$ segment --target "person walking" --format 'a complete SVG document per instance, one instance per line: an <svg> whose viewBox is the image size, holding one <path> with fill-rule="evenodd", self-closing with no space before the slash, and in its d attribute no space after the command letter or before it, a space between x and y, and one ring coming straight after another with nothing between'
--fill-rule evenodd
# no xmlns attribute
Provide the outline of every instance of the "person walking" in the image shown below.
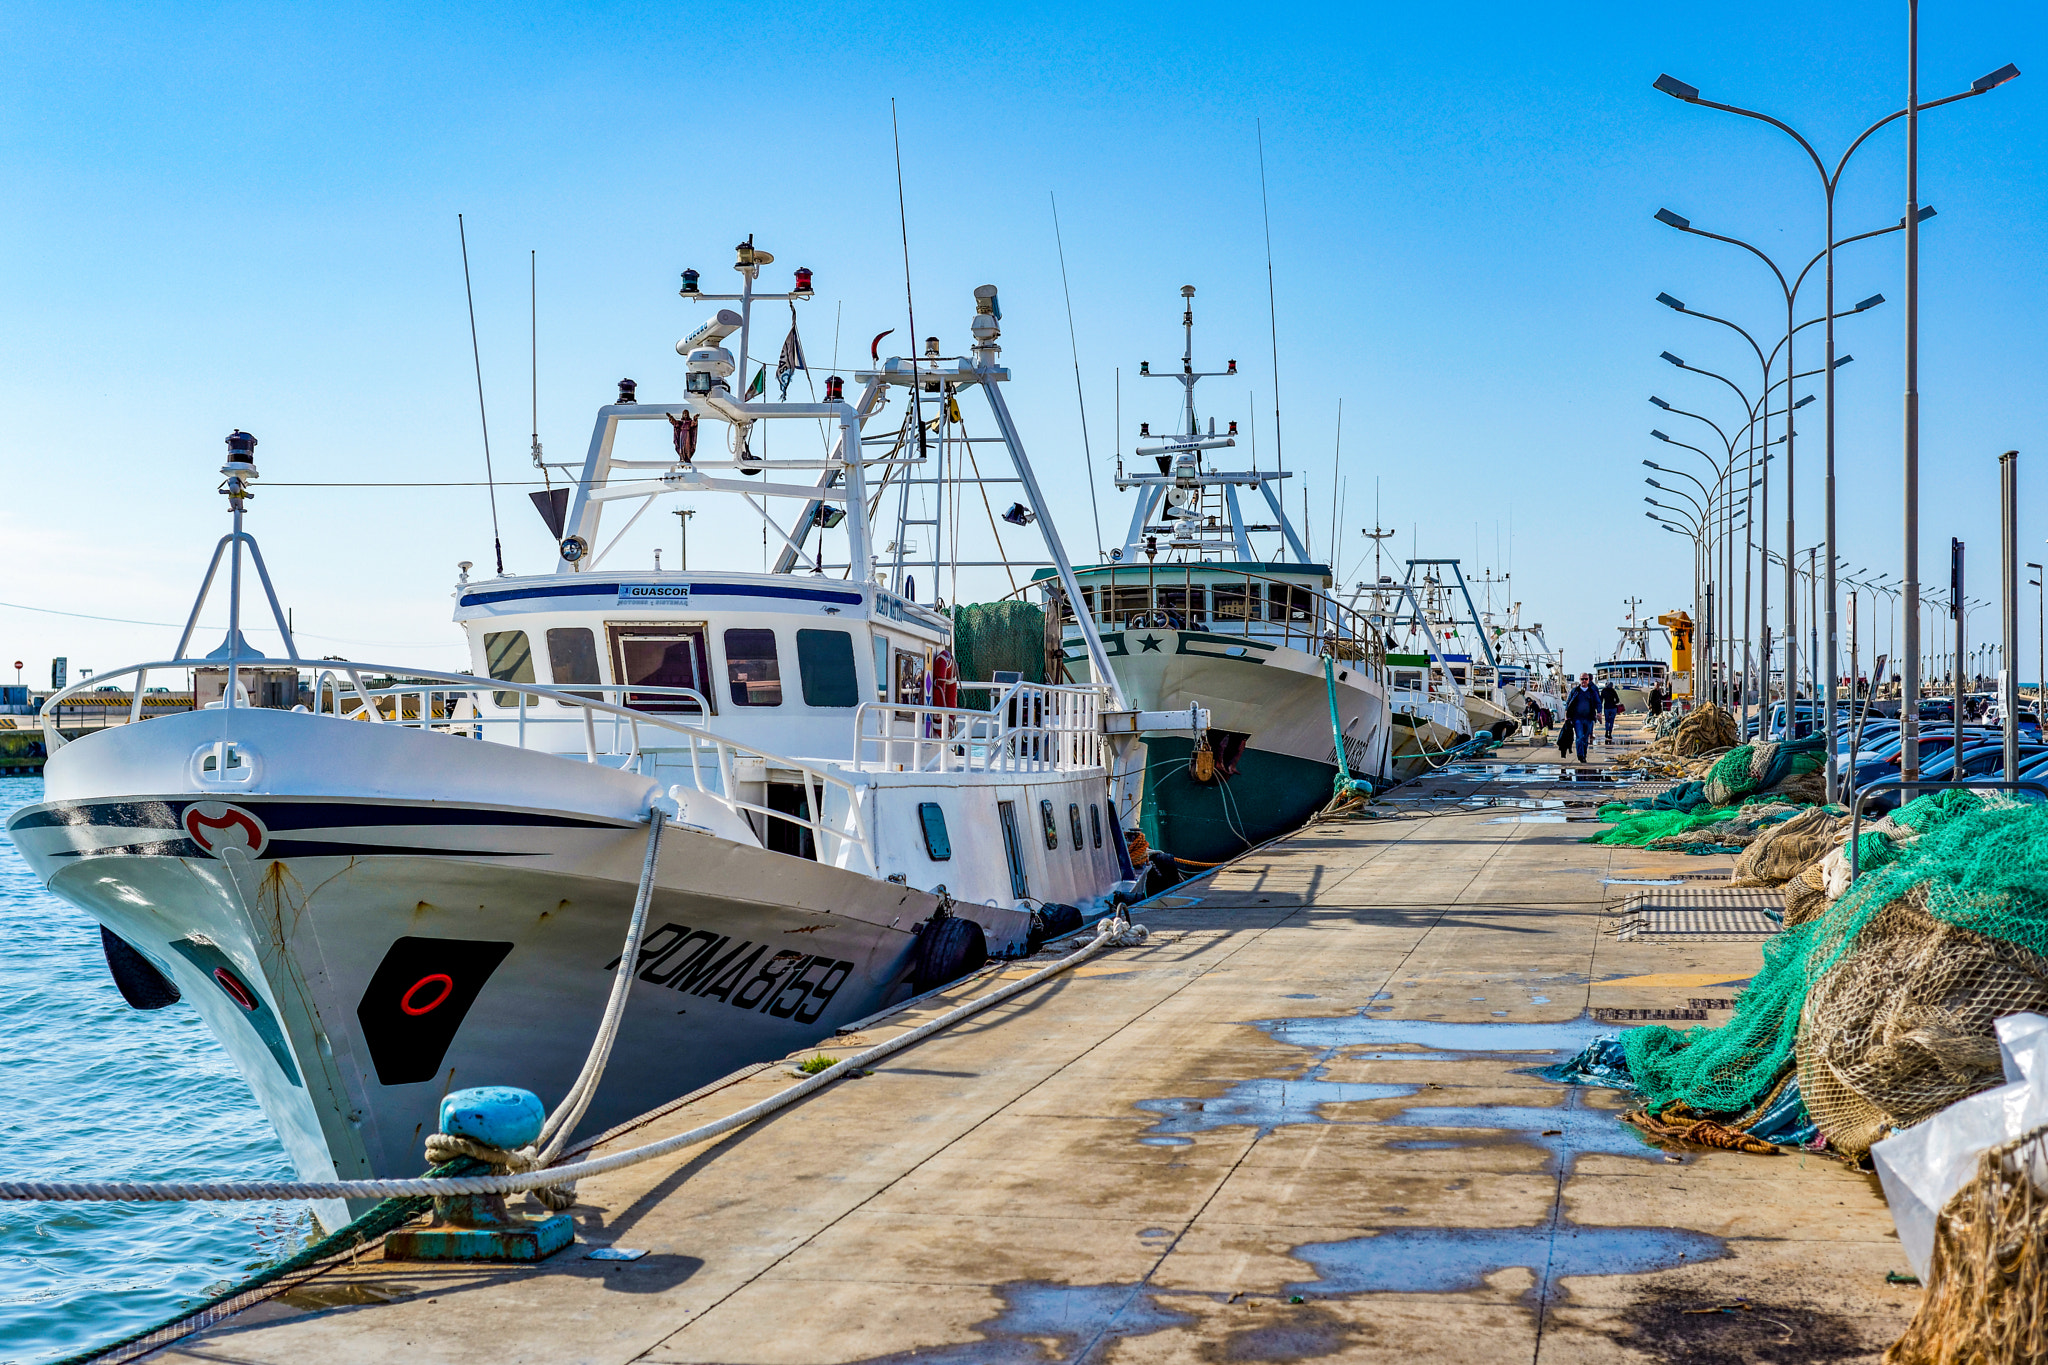
<svg viewBox="0 0 2048 1365"><path fill-rule="evenodd" d="M1578 761L1585 762L1593 728L1600 716L1602 701L1601 692L1594 687L1592 673L1581 674L1579 684L1570 692L1565 705L1565 725L1560 734L1560 752L1566 752L1568 743L1575 745Z"/></svg>
<svg viewBox="0 0 2048 1365"><path fill-rule="evenodd" d="M1611 745L1613 741L1613 728L1616 716L1622 709L1621 696L1610 681L1600 689L1599 697L1605 720L1605 742Z"/></svg>

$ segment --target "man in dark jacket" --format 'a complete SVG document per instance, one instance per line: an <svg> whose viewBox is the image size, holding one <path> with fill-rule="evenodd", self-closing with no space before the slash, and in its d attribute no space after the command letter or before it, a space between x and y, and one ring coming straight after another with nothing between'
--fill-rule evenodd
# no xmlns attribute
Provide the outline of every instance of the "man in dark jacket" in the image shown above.
<svg viewBox="0 0 2048 1365"><path fill-rule="evenodd" d="M1592 673L1583 673L1579 683L1570 693L1565 703L1565 718L1574 740L1578 761L1585 762L1593 727L1600 717L1602 699L1599 690L1594 687Z"/></svg>
<svg viewBox="0 0 2048 1365"><path fill-rule="evenodd" d="M1622 708L1621 697L1612 684L1608 683L1601 688L1599 696L1605 719L1605 742L1609 744L1613 743L1613 727L1616 716Z"/></svg>

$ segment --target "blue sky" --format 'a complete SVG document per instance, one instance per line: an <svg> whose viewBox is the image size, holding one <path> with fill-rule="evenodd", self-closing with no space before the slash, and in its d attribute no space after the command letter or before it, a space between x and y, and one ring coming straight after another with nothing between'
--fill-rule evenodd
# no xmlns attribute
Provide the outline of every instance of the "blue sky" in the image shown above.
<svg viewBox="0 0 2048 1365"><path fill-rule="evenodd" d="M961 349L975 284L1001 285L1012 403L1071 547L1094 547L1049 193L1059 198L1105 534L1129 515L1108 482L1114 366L1124 367L1123 440L1170 415L1170 386L1131 383L1138 361L1176 354L1180 284L1198 285L1198 357L1239 359L1243 391L1208 395L1219 419L1254 417L1268 464L1273 393L1254 121L1263 121L1272 211L1285 456L1308 490L1317 553L1327 554L1337 407L1343 401L1343 564L1355 578L1375 495L1398 548L1502 569L1574 667L1609 649L1625 596L1662 610L1690 600L1690 551L1644 518L1641 458L1665 459L1649 394L1725 418L1711 382L1670 370L1659 350L1746 379L1735 339L1652 303L1659 290L1765 331L1783 321L1773 283L1752 259L1650 221L1659 206L1802 262L1822 237L1815 176L1782 134L1653 93L1658 71L1785 117L1830 150L1903 101L1904 6L1802 3L1642 7L1220 7L521 7L9 6L0 16L0 463L14 500L4 601L151 622L179 620L223 516L213 477L229 428L255 431L267 483L476 481L482 466L455 214L465 213L498 474L528 478L528 250L539 254L539 429L551 459L572 458L621 375L655 398L681 387L673 340L700 318L674 294L684 265L723 277L741 236L817 271L819 295L800 315L811 361L849 370L875 331L906 329L888 101L899 101L918 330ZM2043 19L2020 6L1952 3L1923 13L1922 98L1950 93L2010 60L2029 75L1924 120L1921 198L1940 212L1923 232L1923 559L1943 579L1948 535L1970 541L1978 596L1996 577L1996 454L2021 448L2023 492L2040 486L2044 332ZM254 508L282 592L318 652L451 667L464 659L448 617L455 561L491 559L483 488L274 488ZM1902 261L1897 235L1842 252L1839 300L1883 292L1892 302L1840 325L1841 549L1857 565L1898 567ZM106 668L168 650L173 632L0 609L0 659ZM1888 129L1858 153L1838 203L1844 233L1896 222L1903 206L1903 136ZM550 569L551 543L518 488L499 492L509 569ZM692 563L759 563L759 535L703 515L692 528ZM1799 545L1819 539L1819 404L1798 448ZM624 563L674 542L674 518L652 518ZM2021 537L2039 559L2048 513L2027 495Z"/></svg>

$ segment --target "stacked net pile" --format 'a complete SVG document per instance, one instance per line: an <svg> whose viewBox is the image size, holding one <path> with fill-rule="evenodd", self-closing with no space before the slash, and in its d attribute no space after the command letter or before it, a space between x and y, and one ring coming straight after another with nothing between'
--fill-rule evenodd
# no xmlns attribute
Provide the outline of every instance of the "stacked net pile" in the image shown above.
<svg viewBox="0 0 2048 1365"><path fill-rule="evenodd" d="M1847 825L1840 807L1815 806L1802 809L1798 814L1758 832L1735 863L1731 887L1766 887L1786 885L1810 866L1818 864L1836 845L1837 832Z"/></svg>
<svg viewBox="0 0 2048 1365"><path fill-rule="evenodd" d="M1927 1290L1912 1323L1884 1357L1885 1365L2022 1365L2048 1359L2048 1196L2042 1189L2048 1178L2048 1129L2039 1129L1983 1152L1976 1174L1950 1198L1937 1222Z"/></svg>
<svg viewBox="0 0 2048 1365"><path fill-rule="evenodd" d="M1726 709L1710 703L1680 716L1668 714L1658 717L1653 726L1657 738L1640 750L1619 760L1615 766L1641 769L1647 775L1685 777L1691 759L1725 750L1737 743L1739 735L1735 720Z"/></svg>
<svg viewBox="0 0 2048 1365"><path fill-rule="evenodd" d="M1735 747L1718 760L1709 771L1703 784L1705 798L1714 805L1728 805L1757 792L1776 792L1791 799L1809 802L1819 800L1824 792L1825 736L1785 742L1766 742Z"/></svg>
<svg viewBox="0 0 2048 1365"><path fill-rule="evenodd" d="M1765 943L1762 966L1726 1026L1681 1032L1656 1025L1622 1035L1630 1074L1654 1114L1680 1102L1701 1113L1728 1115L1752 1112L1797 1065L1803 1101L1836 1148L1857 1155L1874 1139L2003 1079L1991 1023L2006 1012L2048 1009L2048 804L1983 799L1965 790L1908 802L1882 836L1884 859L1820 913Z"/></svg>

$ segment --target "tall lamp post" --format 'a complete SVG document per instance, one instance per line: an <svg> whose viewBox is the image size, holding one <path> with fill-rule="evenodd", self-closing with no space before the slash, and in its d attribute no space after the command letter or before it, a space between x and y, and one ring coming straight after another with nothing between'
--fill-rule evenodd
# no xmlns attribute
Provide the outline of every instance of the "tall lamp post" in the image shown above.
<svg viewBox="0 0 2048 1365"><path fill-rule="evenodd" d="M2042 719L2042 703L2044 696L2048 696L2048 591L2044 591L2044 581L2048 581L2048 574L2044 574L2042 564L2028 562L2025 567L2042 576L2028 580L2028 585L2037 587L2037 686L2036 690L2037 720ZM2043 734L2048 736L2048 728L2044 728Z"/></svg>
<svg viewBox="0 0 2048 1365"><path fill-rule="evenodd" d="M1652 87L1678 99L1769 124L1792 138L1807 154L1821 180L1826 213L1826 313L1829 317L1826 341L1824 532L1829 563L1826 639L1829 678L1825 724L1832 735L1835 720L1837 625L1834 597L1835 511L1835 398L1832 369L1834 354L1834 217L1836 192L1851 156L1875 131L1903 116L1908 120L1908 199L1904 223L1907 261L1906 468L1908 591L1917 585L1917 502L1918 446L1917 340L1918 294L1917 118L1920 111L1988 92L2021 74L2013 63L1976 80L1967 91L1922 105L1917 98L1917 0L1909 0L1909 66L1907 107L1878 120L1852 141L1831 172L1811 143L1790 125L1768 114L1702 98L1697 88L1662 73ZM1917 725L1902 709L1902 773L1909 779L1917 777ZM1826 769L1826 797L1832 802L1838 795L1839 777L1833 744L1829 745ZM1788 495L1787 547L1791 547L1790 500ZM1788 487L1793 456L1787 443ZM1906 689L1911 694L1918 680L1909 676Z"/></svg>

